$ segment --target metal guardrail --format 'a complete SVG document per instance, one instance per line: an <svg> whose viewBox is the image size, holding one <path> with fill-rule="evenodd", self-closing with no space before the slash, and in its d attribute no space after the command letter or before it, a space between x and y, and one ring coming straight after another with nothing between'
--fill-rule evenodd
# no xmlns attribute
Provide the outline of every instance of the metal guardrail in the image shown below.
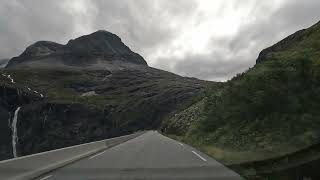
<svg viewBox="0 0 320 180"><path fill-rule="evenodd" d="M137 133L129 135L94 142L73 146L40 153L35 154L12 159L0 161L0 179L3 180L7 179L10 180L27 180L35 178L41 175L74 162L92 155L109 148L125 142L129 140L138 137L146 132L137 132Z"/></svg>

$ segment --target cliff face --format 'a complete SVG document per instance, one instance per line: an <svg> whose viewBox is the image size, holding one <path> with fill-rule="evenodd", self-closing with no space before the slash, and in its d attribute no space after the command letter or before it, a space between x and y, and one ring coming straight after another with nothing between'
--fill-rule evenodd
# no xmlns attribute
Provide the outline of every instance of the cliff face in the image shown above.
<svg viewBox="0 0 320 180"><path fill-rule="evenodd" d="M110 33L103 31L98 32L69 41L66 45L43 41L38 42L28 47L20 56L13 58L5 69L0 70L0 111L2 134L0 141L0 159L6 159L12 157L12 123L16 110L20 107L17 117L17 152L19 156L107 138L123 135L139 130L159 128L165 118L176 111L194 102L205 88L215 84L191 78L186 78L164 71L149 67L141 56L133 52L121 42L120 38Z"/></svg>
<svg viewBox="0 0 320 180"><path fill-rule="evenodd" d="M0 88L0 138L0 155L1 159L5 159L9 158L13 156L12 139L12 131L13 133L12 125L12 121L14 117L14 113L18 107L23 106L27 107L28 106L33 106L40 98L29 93L27 93L20 89L5 85L1 83ZM0 77L1 81L3 81L4 76Z"/></svg>

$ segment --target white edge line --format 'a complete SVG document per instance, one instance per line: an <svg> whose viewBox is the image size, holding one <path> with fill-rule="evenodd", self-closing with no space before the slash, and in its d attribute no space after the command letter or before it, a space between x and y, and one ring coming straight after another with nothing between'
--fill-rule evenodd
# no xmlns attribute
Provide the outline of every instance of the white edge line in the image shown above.
<svg viewBox="0 0 320 180"><path fill-rule="evenodd" d="M184 146L182 143L179 143L179 145Z"/></svg>
<svg viewBox="0 0 320 180"><path fill-rule="evenodd" d="M101 155L107 151L108 150L106 150L102 152L97 154L90 157L89 159L92 159L96 157Z"/></svg>
<svg viewBox="0 0 320 180"><path fill-rule="evenodd" d="M207 160L197 153L198 152L192 151L192 153L193 153L197 156L204 161L208 161Z"/></svg>
<svg viewBox="0 0 320 180"><path fill-rule="evenodd" d="M44 180L49 178L53 176L51 175L47 175L49 176L46 176L40 179L40 180Z"/></svg>

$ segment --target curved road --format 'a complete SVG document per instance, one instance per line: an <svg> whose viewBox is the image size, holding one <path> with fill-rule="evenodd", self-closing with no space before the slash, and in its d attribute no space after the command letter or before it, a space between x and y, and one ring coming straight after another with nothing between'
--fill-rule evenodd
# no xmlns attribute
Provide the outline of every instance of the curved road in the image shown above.
<svg viewBox="0 0 320 180"><path fill-rule="evenodd" d="M38 180L122 180L208 180L238 180L243 179L238 175L211 158L189 146L164 136L155 131L150 131L136 138L119 145L111 148L87 158L57 170L38 178Z"/></svg>

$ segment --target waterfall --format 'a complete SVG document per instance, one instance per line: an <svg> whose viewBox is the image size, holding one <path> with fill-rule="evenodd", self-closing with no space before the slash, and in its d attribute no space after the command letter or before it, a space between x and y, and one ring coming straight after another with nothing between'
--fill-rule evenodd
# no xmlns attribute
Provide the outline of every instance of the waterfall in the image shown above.
<svg viewBox="0 0 320 180"><path fill-rule="evenodd" d="M17 151L16 147L18 139L17 132L17 125L16 127L18 119L18 114L21 107L18 107L15 111L13 120L11 125L12 131L12 146L13 154L14 158L18 157L17 155Z"/></svg>

